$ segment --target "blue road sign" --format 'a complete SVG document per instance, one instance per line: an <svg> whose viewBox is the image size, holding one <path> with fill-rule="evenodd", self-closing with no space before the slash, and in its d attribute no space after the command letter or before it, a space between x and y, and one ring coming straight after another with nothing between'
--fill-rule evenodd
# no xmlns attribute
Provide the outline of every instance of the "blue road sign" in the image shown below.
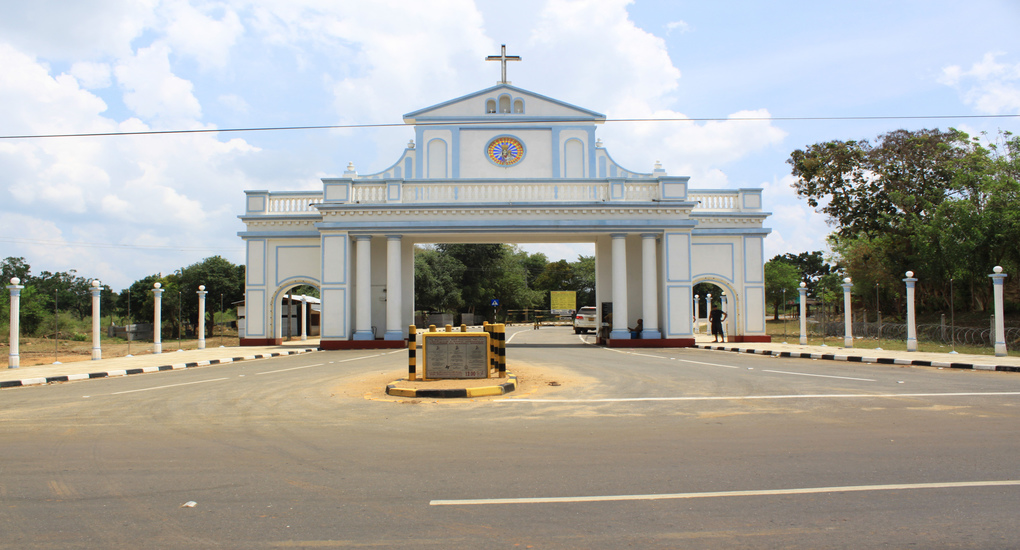
<svg viewBox="0 0 1020 550"><path fill-rule="evenodd" d="M492 299L491 302L491 306L493 307L497 307L501 304L500 303L498 299Z"/></svg>

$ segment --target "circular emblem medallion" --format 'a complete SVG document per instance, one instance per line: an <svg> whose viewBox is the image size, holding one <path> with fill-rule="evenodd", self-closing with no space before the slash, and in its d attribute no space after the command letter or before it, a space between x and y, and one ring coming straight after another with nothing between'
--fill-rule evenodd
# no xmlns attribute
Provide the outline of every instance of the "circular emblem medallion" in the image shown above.
<svg viewBox="0 0 1020 550"><path fill-rule="evenodd" d="M518 139L508 136L501 136L490 141L486 148L487 155L491 161L500 166L511 166L521 161L524 155L524 146Z"/></svg>

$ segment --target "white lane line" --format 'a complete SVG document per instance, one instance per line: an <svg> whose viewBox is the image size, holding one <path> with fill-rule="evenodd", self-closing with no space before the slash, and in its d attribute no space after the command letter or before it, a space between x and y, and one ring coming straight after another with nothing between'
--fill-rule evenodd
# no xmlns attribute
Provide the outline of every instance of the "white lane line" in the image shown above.
<svg viewBox="0 0 1020 550"><path fill-rule="evenodd" d="M560 497L510 498L443 500L430 500L430 506L453 506L476 505L568 503L684 499L734 497L798 495L811 494L931 489L1020 486L1020 480L1000 480L994 481L950 482L930 483L872 485L822 487L764 490L729 491L661 494Z"/></svg>
<svg viewBox="0 0 1020 550"><path fill-rule="evenodd" d="M956 393L896 393L874 394L814 394L792 395L762 395L740 396L702 396L668 397L618 398L586 399L549 399L515 398L501 400L492 402L501 404L510 403L595 403L661 401L704 401L796 399L845 398L892 398L935 397L987 397L1020 396L1020 392L958 392Z"/></svg>
<svg viewBox="0 0 1020 550"><path fill-rule="evenodd" d="M142 389L130 390L112 393L109 395L118 395L162 389L203 383L227 380L229 378L218 378L214 379L190 382L168 385L146 388Z"/></svg>
<svg viewBox="0 0 1020 550"><path fill-rule="evenodd" d="M802 373L771 370L763 370L763 372L803 376L827 378L831 378L847 380L861 381L878 382L874 379L869 379L849 377L830 375L826 375Z"/></svg>
<svg viewBox="0 0 1020 550"><path fill-rule="evenodd" d="M316 367L323 366L327 363L320 363L317 364L295 367L277 370L255 373L256 376L265 374L269 374L299 370ZM342 363L364 359L379 357L399 352L388 352L386 353L382 353L366 356L351 358L330 362L330 364L338 363Z"/></svg>

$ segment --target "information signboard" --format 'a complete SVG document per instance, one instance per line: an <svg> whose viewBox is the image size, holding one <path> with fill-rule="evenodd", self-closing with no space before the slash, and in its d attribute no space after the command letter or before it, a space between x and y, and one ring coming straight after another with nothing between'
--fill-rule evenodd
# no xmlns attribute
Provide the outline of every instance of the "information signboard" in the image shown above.
<svg viewBox="0 0 1020 550"><path fill-rule="evenodd" d="M424 366L423 375L425 379L456 379L489 378L489 335L485 333L424 333L422 337L423 361Z"/></svg>
<svg viewBox="0 0 1020 550"><path fill-rule="evenodd" d="M576 310L576 291L550 291L550 304L551 313L555 315L569 315Z"/></svg>

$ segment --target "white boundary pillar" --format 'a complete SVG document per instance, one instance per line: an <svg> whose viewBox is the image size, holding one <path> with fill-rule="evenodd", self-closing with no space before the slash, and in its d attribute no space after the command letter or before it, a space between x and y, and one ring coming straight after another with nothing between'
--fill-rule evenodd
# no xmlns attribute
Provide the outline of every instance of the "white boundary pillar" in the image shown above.
<svg viewBox="0 0 1020 550"><path fill-rule="evenodd" d="M799 341L800 345L807 345L807 310L806 306L807 294L806 282L801 282L798 289L799 295L799 309L800 331L800 337Z"/></svg>
<svg viewBox="0 0 1020 550"><path fill-rule="evenodd" d="M631 337L628 327L627 281L626 246L626 235L621 233L610 234L612 241L612 277L613 316L610 339L630 339Z"/></svg>
<svg viewBox="0 0 1020 550"><path fill-rule="evenodd" d="M401 262L402 254L402 235L387 235L387 277L386 300L386 330L384 340L404 340L406 330L401 321L402 305L402 266Z"/></svg>
<svg viewBox="0 0 1020 550"><path fill-rule="evenodd" d="M301 302L301 341L305 341L308 339L307 332L308 317L307 310L307 296L302 295Z"/></svg>
<svg viewBox="0 0 1020 550"><path fill-rule="evenodd" d="M371 329L371 235L360 235L355 237L356 251L356 274L355 283L356 305L355 332L352 340L373 340L374 336Z"/></svg>
<svg viewBox="0 0 1020 550"><path fill-rule="evenodd" d="M154 346L153 353L158 354L162 353L161 333L161 296L164 290L160 288L162 283L155 283L152 291L154 294L154 319L153 332Z"/></svg>
<svg viewBox="0 0 1020 550"><path fill-rule="evenodd" d="M914 278L914 273L911 271L907 271L903 280L906 285L907 324L907 352L917 352L916 324L915 301L915 286L918 279Z"/></svg>
<svg viewBox="0 0 1020 550"><path fill-rule="evenodd" d="M851 291L853 287L851 278L848 277L843 280L844 284L842 286L844 293L844 323L845 327L844 336L844 348L853 348L852 320L851 301Z"/></svg>
<svg viewBox="0 0 1020 550"><path fill-rule="evenodd" d="M996 357L1007 356L1007 350L1005 340L1004 320L1003 289L1004 280L1007 275L1002 273L1003 269L1000 265L993 268L993 274L989 275L993 283L995 325L994 346L994 353Z"/></svg>
<svg viewBox="0 0 1020 550"><path fill-rule="evenodd" d="M101 343L100 338L100 320L101 298L102 288L99 280L94 280L91 282L92 308L92 360L98 360L102 359Z"/></svg>
<svg viewBox="0 0 1020 550"><path fill-rule="evenodd" d="M643 329L638 337L642 339L662 339L662 334L658 328L658 300L656 242L657 235L653 233L646 233L641 235L642 241L642 316Z"/></svg>
<svg viewBox="0 0 1020 550"><path fill-rule="evenodd" d="M693 327L692 331L695 335L699 333L700 301L700 296L696 294L694 296L694 304Z"/></svg>
<svg viewBox="0 0 1020 550"><path fill-rule="evenodd" d="M206 349L205 328L205 318L206 298L207 292L204 285L200 285L197 292L198 296L198 349Z"/></svg>
<svg viewBox="0 0 1020 550"><path fill-rule="evenodd" d="M10 338L9 361L9 369L20 368L19 342L20 344L20 293L24 286L20 285L20 279L15 277L10 280L10 285L6 287L10 292Z"/></svg>

